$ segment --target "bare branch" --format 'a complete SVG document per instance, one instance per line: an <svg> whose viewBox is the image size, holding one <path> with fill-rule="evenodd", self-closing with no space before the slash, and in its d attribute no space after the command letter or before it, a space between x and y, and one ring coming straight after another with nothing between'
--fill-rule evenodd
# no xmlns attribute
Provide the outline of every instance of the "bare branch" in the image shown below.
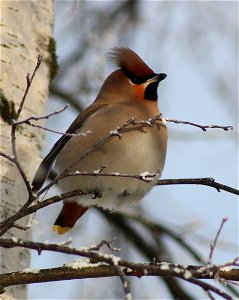
<svg viewBox="0 0 239 300"><path fill-rule="evenodd" d="M163 179L159 180L157 184L158 186L163 185L171 185L188 184L192 184L209 186L214 188L219 192L222 190L226 191L233 194L239 195L239 190L233 188L222 184L217 182L212 178L208 177L209 178L203 178L173 179ZM97 172L98 170L90 172L81 172L77 171L73 173L69 173L64 175L60 180L63 178L73 176L91 176L120 177L132 178L144 181L145 182L150 182L159 176L160 173L150 173L146 171L141 174L137 175L132 175L119 173L117 172L105 173Z"/></svg>
<svg viewBox="0 0 239 300"><path fill-rule="evenodd" d="M81 133L73 134L65 132L62 132L47 128L40 125L34 124L29 121L30 122L25 123L28 125L36 128L44 129L43 130L58 134L62 135L63 136L84 136L91 132L89 131L85 133Z"/></svg>
<svg viewBox="0 0 239 300"><path fill-rule="evenodd" d="M22 213L36 198L33 194L32 190L31 185L18 159L17 155L16 144L16 133L17 125L18 127L17 121L20 116L22 110L27 96L31 85L36 73L40 66L42 61L42 57L43 56L39 55L38 56L37 62L32 75L31 78L29 74L28 73L26 77L27 85L24 94L20 102L19 108L16 115L16 119L13 121L11 131L11 141L13 157L12 156L1 153L0 154L2 156L13 162L16 166L21 175L28 192L28 199L25 203L15 215L11 217L11 218L7 224L2 228L0 232L0 236L4 234L8 229L12 227L15 221L18 220Z"/></svg>
<svg viewBox="0 0 239 300"><path fill-rule="evenodd" d="M120 126L119 126L114 130L110 131L108 134L101 138L91 146L81 155L68 167L60 174L49 184L37 193L40 195L54 185L60 180L69 174L70 170L78 163L87 156L97 147L105 142L109 139L113 137L117 136L121 138L122 131L127 127L131 125L134 126L138 125L142 125L151 127L158 123L154 122L159 121L160 121L163 125L165 120L164 117L163 119L161 113L160 115L156 115L156 116L147 120L138 121L137 122L135 117L130 118L129 120ZM215 187L219 191L220 189L224 189L239 193L239 191L236 190L232 188L222 185L219 184L219 188L217 183L212 183L212 182L211 178L210 180L211 181L203 179L205 180L196 183L196 184L200 184L207 185ZM171 180L171 185L176 183L173 183ZM215 126L212 128L216 128ZM182 180L181 183L182 185Z"/></svg>
<svg viewBox="0 0 239 300"><path fill-rule="evenodd" d="M14 119L13 124L18 125L26 123L27 125L31 120L38 121L44 119L49 119L51 117L61 113L66 110L69 106L69 104L66 105L62 108L51 113L43 116L38 117L36 116L32 116L26 119L18 121L15 120Z"/></svg>
<svg viewBox="0 0 239 300"><path fill-rule="evenodd" d="M118 238L114 237L113 239L109 241L105 240L103 240L99 243L96 245L94 245L90 247L89 246L89 250L93 251L100 250L101 247L105 245L112 251L114 252L118 252L121 250L118 248L112 247L112 245L111 244Z"/></svg>
<svg viewBox="0 0 239 300"><path fill-rule="evenodd" d="M28 230L30 227L26 226L23 226L15 223L11 226L18 229L24 231Z"/></svg>
<svg viewBox="0 0 239 300"><path fill-rule="evenodd" d="M211 291L218 295L223 297L225 299L229 300L233 300L233 297L229 295L229 294L214 286L198 279L194 278L190 278L180 277L182 279L189 282L201 287L203 290L210 293L210 291Z"/></svg>
<svg viewBox="0 0 239 300"><path fill-rule="evenodd" d="M77 171L73 173L69 173L63 176L61 179L68 177L81 176L85 176L96 177L100 176L105 177L115 177L132 178L140 180L148 183L152 181L159 176L160 173L154 173L144 172L139 175L133 175L118 173L119 172L102 173L102 170L94 170L96 171L87 172L83 172ZM106 166L103 167L106 168Z"/></svg>
<svg viewBox="0 0 239 300"><path fill-rule="evenodd" d="M197 178L195 179L166 179L158 181L157 185L161 185L192 184L196 184L214 187L214 188L219 189L219 188L233 194L239 195L239 190L226 186L216 182L211 178ZM38 203L27 208L15 217L14 218L14 222L19 219L25 216L35 212L40 209L47 206L58 202L75 196L85 195L88 193L83 193L79 190L75 190L73 191L54 196L47 199ZM135 176L130 175L113 173L115 175L109 174L104 174L98 173L94 174L90 173L83 174L81 175L87 175L92 174L89 176L113 176L132 177L142 181L141 175ZM11 217L0 223L0 228L6 225L13 218ZM12 161L12 157L1 153L0 154L8 158ZM72 172L72 176L76 176L78 175ZM67 175L67 176L71 176L71 173ZM2 234L0 230L0 235Z"/></svg>
<svg viewBox="0 0 239 300"><path fill-rule="evenodd" d="M23 169L20 163L17 158L16 143L16 129L18 124L15 123L15 121L17 121L20 115L22 110L27 96L31 85L36 73L40 66L42 61L42 56L40 55L38 55L37 62L35 68L31 77L30 76L28 73L26 77L27 83L27 85L24 94L20 102L19 108L16 115L16 120L13 121L12 125L11 136L12 146L12 150L14 157L15 157L14 162L18 169L23 179L25 184L28 191L29 197L33 196L32 195L31 187L29 182Z"/></svg>
<svg viewBox="0 0 239 300"><path fill-rule="evenodd" d="M167 179L159 180L157 184L158 185L169 185L188 184L192 184L209 186L215 188L219 193L222 189L223 190L236 195L239 195L239 190L217 182L212 178L208 177L204 178L198 178L172 179Z"/></svg>
<svg viewBox="0 0 239 300"><path fill-rule="evenodd" d="M21 247L31 249L37 250L39 254L44 250L77 255L90 258L99 263L106 263L108 266L103 265L100 274L98 268L96 274L91 268L91 276L80 273L78 268L77 271L78 276L73 270L70 276L66 272L64 276L60 278L59 277L60 272L49 271L49 273L44 270L32 271L30 279L22 272L15 272L13 277L13 273L0 275L1 288L11 285L24 283L41 282L68 279L112 276L119 275L119 270L115 270L116 263L124 273L121 279L125 284L125 275L144 276L172 276L177 277L197 285L204 289L204 290L213 292L227 299L232 300L231 296L217 288L209 284L199 280L200 279L214 279L223 278L225 271L215 266L210 267L200 266L189 266L167 263L158 263L154 264L136 263L130 262L123 260L118 257L89 250L91 248L82 248L76 249L65 245L47 244L21 240L22 239L12 238L0 238L0 246L7 248ZM239 281L239 270L238 269L231 269L226 278L230 277L229 280ZM125 286L125 293L130 294L129 288ZM85 271L89 273L88 267ZM112 269L107 269L110 265ZM41 274L45 272L45 277ZM50 278L47 277L49 274Z"/></svg>
<svg viewBox="0 0 239 300"><path fill-rule="evenodd" d="M42 61L42 56L40 55L38 55L37 59L37 63L33 72L32 76L30 78L30 74L27 74L26 78L27 82L27 86L25 90L25 92L20 103L18 111L17 112L16 119L17 121L20 115L25 102L25 100L26 98L31 85L36 73L40 66Z"/></svg>
<svg viewBox="0 0 239 300"><path fill-rule="evenodd" d="M113 267L115 266L102 264L98 263L90 263L88 267L84 267L76 269L72 268L69 266L48 269L30 270L25 270L18 272L13 272L0 275L1 282L0 285L0 294L3 289L8 286L22 284L26 284L55 281L76 279L91 278L107 277L118 276L118 271ZM162 270L158 267L147 265L149 264L144 264L144 273L140 276L172 276L171 271ZM192 278L187 280L188 281L200 286L203 285L203 290L210 290L224 297L224 299L234 299L229 295L216 288L199 280L194 278ZM124 268L123 271L125 275L130 276L138 276L136 271ZM141 264L135 264L135 267L141 268ZM186 280L183 276L178 275L177 277ZM148 271L148 269L155 269L155 271L153 272ZM225 298L225 293L227 298Z"/></svg>
<svg viewBox="0 0 239 300"><path fill-rule="evenodd" d="M0 231L0 236L6 232L14 223L16 221L21 218L25 216L33 213L42 208L47 206L61 201L65 199L70 199L70 198L75 196L86 195L86 193L83 193L79 190L73 190L75 191L68 192L58 195L49 198L43 201L39 201L38 203L24 208L24 210L19 211L14 215L1 222L0 223L0 228L2 228Z"/></svg>
<svg viewBox="0 0 239 300"><path fill-rule="evenodd" d="M21 165L16 157L17 156L13 156L0 151L0 156L1 156L7 159L13 163L17 168L19 172L20 173L26 187L28 192L29 198L31 198L31 201L33 201L33 195L30 182L29 181Z"/></svg>
<svg viewBox="0 0 239 300"><path fill-rule="evenodd" d="M121 139L121 132L126 128L131 125L139 125L152 126L152 123L160 118L162 116L156 116L153 118L148 119L150 120L144 121L136 122L136 118L134 117L131 118L126 122L122 125L117 127L116 129L111 131L106 135L101 138L92 145L82 154L69 166L60 174L49 184L42 189L37 193L38 196L45 192L46 191L60 180L66 176L74 166L90 154L97 147L105 142L109 139L113 137L117 136Z"/></svg>
<svg viewBox="0 0 239 300"><path fill-rule="evenodd" d="M216 300L213 296L210 291L206 291L207 296L212 300Z"/></svg>
<svg viewBox="0 0 239 300"><path fill-rule="evenodd" d="M117 272L121 280L122 284L125 294L125 300L131 300L132 298L130 287L130 283L129 282L126 278L125 274L123 270L118 264L113 261L113 266Z"/></svg>
<svg viewBox="0 0 239 300"><path fill-rule="evenodd" d="M218 279L218 276L224 278L225 276L228 280L239 281L239 269L237 268L228 270L225 270L225 267L218 266L203 266L187 265L189 266L182 265L163 262L164 263L154 263L156 264L148 263L136 263L130 262L120 259L120 258L110 254L104 254L90 249L90 247L77 248L70 247L65 245L42 243L30 241L19 239L14 237L10 238L0 238L0 246L6 248L11 248L20 247L40 251L40 253L43 251L51 251L55 252L68 254L81 256L107 263L111 264L113 258L117 262L119 266L127 268L138 272L142 276L146 275L155 276L160 274L163 276L173 274L177 276L187 271L192 272L188 276L190 275L196 278L201 279ZM147 268L147 272L145 272L145 268ZM160 269L163 272L159 272Z"/></svg>
<svg viewBox="0 0 239 300"><path fill-rule="evenodd" d="M14 156L9 155L11 154L7 154L5 153L0 151L0 156L1 156L7 159L13 163L15 164L15 160Z"/></svg>
<svg viewBox="0 0 239 300"><path fill-rule="evenodd" d="M226 131L231 130L233 130L233 126L229 125L229 126L210 125L201 125L191 122L187 121L183 121L167 118L166 117L166 122L170 122L178 124L182 124L189 125L200 128L201 129L204 131L206 131L208 129L222 129Z"/></svg>
<svg viewBox="0 0 239 300"><path fill-rule="evenodd" d="M223 226L227 220L227 218L223 218L223 219L219 228L215 237L214 241L211 243L210 248L210 252L208 260L208 265L211 265L212 264L212 260L213 252L214 252L217 241L223 227Z"/></svg>

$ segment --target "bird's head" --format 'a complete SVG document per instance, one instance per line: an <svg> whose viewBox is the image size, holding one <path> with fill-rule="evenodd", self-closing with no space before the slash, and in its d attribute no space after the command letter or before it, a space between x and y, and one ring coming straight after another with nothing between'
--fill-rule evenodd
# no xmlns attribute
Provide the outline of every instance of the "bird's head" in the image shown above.
<svg viewBox="0 0 239 300"><path fill-rule="evenodd" d="M119 69L110 74L104 83L100 91L98 98L103 100L110 97L112 102L118 102L127 101L130 99L140 101L157 101L158 97L157 90L159 82L165 79L167 75L163 73L155 74L152 69L147 66L144 62L135 52L128 48L115 48L109 53L109 57L119 68Z"/></svg>

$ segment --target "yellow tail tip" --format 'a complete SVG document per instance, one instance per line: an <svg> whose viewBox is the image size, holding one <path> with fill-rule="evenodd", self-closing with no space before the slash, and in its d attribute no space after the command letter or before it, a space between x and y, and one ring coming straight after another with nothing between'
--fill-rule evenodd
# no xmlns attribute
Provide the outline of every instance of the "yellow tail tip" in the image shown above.
<svg viewBox="0 0 239 300"><path fill-rule="evenodd" d="M63 227L59 225L55 225L52 227L52 231L57 231L58 235L59 233L60 235L65 233L69 231L70 229L71 231L71 227L65 226L67 227Z"/></svg>

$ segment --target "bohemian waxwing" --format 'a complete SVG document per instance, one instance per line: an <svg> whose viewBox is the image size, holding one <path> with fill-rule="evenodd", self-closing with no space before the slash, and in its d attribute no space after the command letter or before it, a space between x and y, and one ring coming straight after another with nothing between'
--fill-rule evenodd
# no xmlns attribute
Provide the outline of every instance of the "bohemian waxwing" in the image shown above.
<svg viewBox="0 0 239 300"><path fill-rule="evenodd" d="M66 177L59 181L59 186L64 193L75 190L80 190L88 195L75 197L65 200L61 211L53 227L59 234L63 234L74 226L76 222L86 211L91 206L97 206L111 211L123 206L138 202L155 185L163 170L166 155L167 141L167 130L165 122L157 121L156 125L151 127L146 125L130 125L121 132L122 138L114 136L98 146L87 156L76 164L70 171L91 172L98 170L104 165L106 166L102 173L109 173L114 172L131 175L154 173L159 174L150 182L145 182L139 179L122 177L82 176ZM73 136L64 135L57 141L38 169L32 184L34 193L40 189L48 176L54 161L60 174L70 166L91 146L97 141L128 121L131 117L136 117L136 121L147 120L159 114L157 90L159 82L166 78L166 73L155 74L135 52L127 48L114 48L111 53L111 59L118 65L119 69L110 74L103 84L95 101L78 116L66 132L76 134L83 133L83 135Z"/></svg>

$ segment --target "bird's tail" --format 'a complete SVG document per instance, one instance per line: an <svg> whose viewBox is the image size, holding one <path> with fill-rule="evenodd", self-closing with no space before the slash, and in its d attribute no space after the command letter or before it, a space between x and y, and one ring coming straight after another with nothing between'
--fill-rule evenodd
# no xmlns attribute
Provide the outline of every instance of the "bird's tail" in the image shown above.
<svg viewBox="0 0 239 300"><path fill-rule="evenodd" d="M75 224L80 217L87 211L88 207L85 207L76 203L70 202L65 202L62 209L53 226L52 230L58 232L58 234L63 234L70 230Z"/></svg>

